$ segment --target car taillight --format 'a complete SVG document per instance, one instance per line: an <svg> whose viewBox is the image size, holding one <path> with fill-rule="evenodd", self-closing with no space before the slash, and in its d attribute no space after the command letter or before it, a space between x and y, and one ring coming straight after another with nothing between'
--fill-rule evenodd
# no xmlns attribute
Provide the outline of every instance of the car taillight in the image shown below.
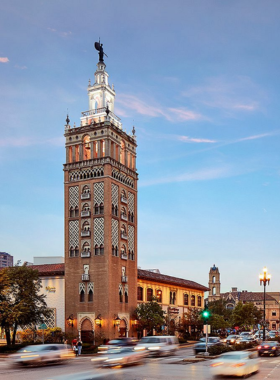
<svg viewBox="0 0 280 380"><path fill-rule="evenodd" d="M276 350L276 347L272 347L272 350Z"/></svg>
<svg viewBox="0 0 280 380"><path fill-rule="evenodd" d="M257 349L261 349L262 347L263 346L258 346Z"/></svg>
<svg viewBox="0 0 280 380"><path fill-rule="evenodd" d="M241 363L237 363L232 365L232 367L240 367L245 365L247 363L242 362Z"/></svg>
<svg viewBox="0 0 280 380"><path fill-rule="evenodd" d="M264 348L269 348L269 346L267 345L265 345Z"/></svg>
<svg viewBox="0 0 280 380"><path fill-rule="evenodd" d="M219 366L225 364L222 362L219 362L211 364L211 367L214 367Z"/></svg>

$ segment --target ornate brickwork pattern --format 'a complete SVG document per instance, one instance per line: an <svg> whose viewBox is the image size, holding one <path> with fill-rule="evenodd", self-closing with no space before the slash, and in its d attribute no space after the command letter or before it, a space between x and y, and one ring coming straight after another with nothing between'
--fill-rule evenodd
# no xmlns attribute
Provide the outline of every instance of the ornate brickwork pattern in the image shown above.
<svg viewBox="0 0 280 380"><path fill-rule="evenodd" d="M129 212L133 212L134 214L134 194L133 194L129 192L128 193L128 210Z"/></svg>
<svg viewBox="0 0 280 380"><path fill-rule="evenodd" d="M54 309L47 309L51 312L50 313L48 317L44 317L44 323L46 324L48 328L52 328L56 327L56 310Z"/></svg>
<svg viewBox="0 0 280 380"><path fill-rule="evenodd" d="M80 295L83 290L84 292L84 294L86 290L85 286L85 283L79 283L79 293Z"/></svg>
<svg viewBox="0 0 280 380"><path fill-rule="evenodd" d="M112 234L111 236L112 240L112 244L114 247L119 245L119 223L116 219L112 219L111 225L112 227Z"/></svg>
<svg viewBox="0 0 280 380"><path fill-rule="evenodd" d="M85 179L95 178L99 177L104 176L104 174L103 167L94 167L96 168L88 169L83 169L71 171L69 174L69 178L71 182L73 181L77 181Z"/></svg>
<svg viewBox="0 0 280 380"><path fill-rule="evenodd" d="M72 207L74 208L79 205L79 187L77 186L73 186L75 187L69 187L69 208Z"/></svg>
<svg viewBox="0 0 280 380"><path fill-rule="evenodd" d="M87 288L87 292L89 295L90 289L93 293L94 291L94 283L93 282L89 282Z"/></svg>
<svg viewBox="0 0 280 380"><path fill-rule="evenodd" d="M104 246L104 218L95 218L94 221L94 246L96 245L100 246L102 243Z"/></svg>
<svg viewBox="0 0 280 380"><path fill-rule="evenodd" d="M128 227L128 248L130 251L134 251L134 227L130 225Z"/></svg>
<svg viewBox="0 0 280 380"><path fill-rule="evenodd" d="M112 184L111 191L112 189L111 197L111 201L113 205L119 207L119 187L114 184Z"/></svg>
<svg viewBox="0 0 280 380"><path fill-rule="evenodd" d="M69 221L69 248L72 246L74 248L77 246L79 246L79 221L77 220L73 220L75 221Z"/></svg>
<svg viewBox="0 0 280 380"><path fill-rule="evenodd" d="M97 204L99 205L100 203L104 203L104 182L99 182L94 184L94 204L98 203Z"/></svg>
<svg viewBox="0 0 280 380"><path fill-rule="evenodd" d="M112 177L117 180L132 188L134 188L134 180L130 177L126 175L125 174L120 172L116 169L113 169L112 172Z"/></svg>

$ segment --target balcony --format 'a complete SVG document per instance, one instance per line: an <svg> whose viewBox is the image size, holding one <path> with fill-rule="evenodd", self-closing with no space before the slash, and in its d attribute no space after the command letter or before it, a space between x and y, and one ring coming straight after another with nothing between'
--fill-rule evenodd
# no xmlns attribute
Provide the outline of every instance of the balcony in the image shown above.
<svg viewBox="0 0 280 380"><path fill-rule="evenodd" d="M127 198L126 198L122 196L121 197L121 202L127 204L128 202Z"/></svg>
<svg viewBox="0 0 280 380"><path fill-rule="evenodd" d="M91 252L89 251L83 251L82 253L81 251L81 255L82 259L84 256L86 258L91 256Z"/></svg>
<svg viewBox="0 0 280 380"><path fill-rule="evenodd" d="M91 235L91 231L89 230L82 230L81 232L81 236L84 237L89 237Z"/></svg>
<svg viewBox="0 0 280 380"><path fill-rule="evenodd" d="M83 210L85 211L81 211L81 217L89 217L90 215L90 210Z"/></svg>
<svg viewBox="0 0 280 380"><path fill-rule="evenodd" d="M90 275L88 274L82 274L82 281L89 281L90 277Z"/></svg>
<svg viewBox="0 0 280 380"><path fill-rule="evenodd" d="M127 221L128 219L126 214L122 213L121 213L120 217L122 218L120 219Z"/></svg>
<svg viewBox="0 0 280 380"><path fill-rule="evenodd" d="M121 259L127 260L128 258L127 253L123 252L121 252Z"/></svg>
<svg viewBox="0 0 280 380"><path fill-rule="evenodd" d="M121 279L122 283L127 283L128 281L128 277L126 276L122 276Z"/></svg>
<svg viewBox="0 0 280 380"><path fill-rule="evenodd" d="M128 236L124 233L121 232L121 239L127 240L128 238Z"/></svg>
<svg viewBox="0 0 280 380"><path fill-rule="evenodd" d="M90 193L83 193L82 192L81 197L82 200L89 199L90 199Z"/></svg>

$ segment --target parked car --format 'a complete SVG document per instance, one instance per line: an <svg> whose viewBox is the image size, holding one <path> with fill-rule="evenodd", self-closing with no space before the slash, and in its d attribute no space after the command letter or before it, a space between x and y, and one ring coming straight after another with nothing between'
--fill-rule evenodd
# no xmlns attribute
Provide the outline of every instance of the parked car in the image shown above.
<svg viewBox="0 0 280 380"><path fill-rule="evenodd" d="M227 338L226 342L228 345L232 345L235 344L236 341L239 337L239 335L229 335Z"/></svg>
<svg viewBox="0 0 280 380"><path fill-rule="evenodd" d="M137 345L136 344L135 350L141 350L145 349L148 350L150 356L162 355L166 355L173 354L178 350L179 346L179 342L177 337L173 336L148 336L142 338Z"/></svg>
<svg viewBox="0 0 280 380"><path fill-rule="evenodd" d="M278 356L280 352L280 344L276 341L266 341L261 343L258 347L258 355L261 356L265 355L272 356Z"/></svg>
<svg viewBox="0 0 280 380"><path fill-rule="evenodd" d="M240 337L247 337L252 336L252 333L250 332L241 332L240 335Z"/></svg>
<svg viewBox="0 0 280 380"><path fill-rule="evenodd" d="M101 345L98 347L98 351L101 352L106 352L111 348L131 347L136 345L138 341L137 339L131 337L128 337L124 338L119 338L112 340L108 341L106 345Z"/></svg>
<svg viewBox="0 0 280 380"><path fill-rule="evenodd" d="M256 352L239 351L237 352L230 352L222 354L219 358L212 361L211 367L211 371L213 376L247 376L259 370L259 360Z"/></svg>
<svg viewBox="0 0 280 380"><path fill-rule="evenodd" d="M197 342L194 346L194 353L195 355L201 352L206 352L206 338L201 338L198 343ZM221 338L215 337L208 337L208 340L207 347L210 347L214 345L223 345L223 344L220 339Z"/></svg>
<svg viewBox="0 0 280 380"><path fill-rule="evenodd" d="M108 366L115 366L119 365L123 366L130 365L142 362L143 360L148 354L146 350L135 350L134 347L123 347L119 348L111 348L104 354L100 353L94 358L90 360L94 364L105 367Z"/></svg>
<svg viewBox="0 0 280 380"><path fill-rule="evenodd" d="M70 346L68 346L61 344L42 344L38 345L33 345L27 346L21 349L16 353L9 356L9 360L12 365L28 365L41 364L53 362L53 363L62 361L74 357L74 353Z"/></svg>

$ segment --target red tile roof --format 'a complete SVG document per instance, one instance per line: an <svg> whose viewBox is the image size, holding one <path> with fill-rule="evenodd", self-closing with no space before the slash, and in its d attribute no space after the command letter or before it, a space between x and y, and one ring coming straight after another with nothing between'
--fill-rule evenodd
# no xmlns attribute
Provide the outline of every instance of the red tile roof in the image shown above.
<svg viewBox="0 0 280 380"><path fill-rule="evenodd" d="M56 264L52 264L34 265L30 266L32 269L37 270L39 271L39 275L41 276L60 275L64 275L64 271L65 265L64 263L60 263Z"/></svg>
<svg viewBox="0 0 280 380"><path fill-rule="evenodd" d="M231 294L234 300L235 300L237 297L238 301L254 302L259 301L263 301L264 297L264 293L262 292L238 291L240 292L231 292L221 293L222 298L227 299L228 299ZM266 300L275 300L273 297L268 294L266 294Z"/></svg>
<svg viewBox="0 0 280 380"><path fill-rule="evenodd" d="M193 281L183 279L166 275L149 271L140 269L138 269L138 279L141 279L149 281L153 281L155 282L168 284L176 286L185 287L193 289L205 291L209 291L209 288L197 283Z"/></svg>

